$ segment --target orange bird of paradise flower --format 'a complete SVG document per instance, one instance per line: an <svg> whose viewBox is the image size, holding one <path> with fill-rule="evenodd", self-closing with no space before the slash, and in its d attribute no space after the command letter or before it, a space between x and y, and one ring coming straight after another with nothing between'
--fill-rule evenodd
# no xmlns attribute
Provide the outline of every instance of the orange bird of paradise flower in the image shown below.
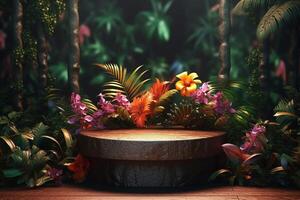
<svg viewBox="0 0 300 200"><path fill-rule="evenodd" d="M196 78L198 78L198 74L194 72L189 74L187 72L183 72L179 74L176 77L180 79L180 80L176 82L176 89L180 91L182 96L190 96L197 88L197 84L200 84L201 82L202 81Z"/></svg>
<svg viewBox="0 0 300 200"><path fill-rule="evenodd" d="M85 179L88 172L89 167L90 165L89 161L80 154L78 154L74 162L69 165L68 168L70 171L74 173L73 175L73 179L77 182L83 182Z"/></svg>
<svg viewBox="0 0 300 200"><path fill-rule="evenodd" d="M150 89L150 93L153 95L153 99L156 103L159 99L159 98L169 90L169 82L167 81L161 81L158 79L156 79L156 81L152 86Z"/></svg>
<svg viewBox="0 0 300 200"><path fill-rule="evenodd" d="M150 93L148 92L146 93L140 97L135 97L132 102L130 106L129 113L130 111L133 120L136 125L136 126L140 128L145 127L145 123L147 119L147 116L151 114L151 110L150 105L153 100L153 95Z"/></svg>

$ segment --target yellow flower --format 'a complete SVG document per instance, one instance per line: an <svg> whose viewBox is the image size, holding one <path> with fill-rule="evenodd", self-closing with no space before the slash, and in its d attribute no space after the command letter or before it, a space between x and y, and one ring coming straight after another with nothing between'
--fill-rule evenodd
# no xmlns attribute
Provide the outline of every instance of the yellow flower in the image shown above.
<svg viewBox="0 0 300 200"><path fill-rule="evenodd" d="M176 82L176 89L180 91L182 96L190 96L197 88L197 84L201 83L201 80L195 78L198 78L198 74L196 73L192 73L188 74L187 72L183 72L179 74L176 77L180 79L180 80Z"/></svg>

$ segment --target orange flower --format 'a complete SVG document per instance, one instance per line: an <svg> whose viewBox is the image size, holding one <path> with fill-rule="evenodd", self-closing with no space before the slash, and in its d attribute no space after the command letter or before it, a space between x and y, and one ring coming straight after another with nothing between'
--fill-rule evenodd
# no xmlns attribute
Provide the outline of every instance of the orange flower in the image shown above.
<svg viewBox="0 0 300 200"><path fill-rule="evenodd" d="M88 160L82 156L83 155L78 154L74 162L69 165L68 168L70 171L74 173L73 175L73 179L77 182L82 182L84 181L88 171L90 164Z"/></svg>
<svg viewBox="0 0 300 200"><path fill-rule="evenodd" d="M193 73L189 74L187 72L183 72L179 74L176 77L180 79L180 80L176 82L176 89L180 91L182 96L190 96L197 88L197 84L201 83L201 81L197 79L198 77L197 73Z"/></svg>
<svg viewBox="0 0 300 200"><path fill-rule="evenodd" d="M138 128L139 126L140 128L145 126L145 123L148 115L152 114L151 113L150 105L153 99L153 95L150 93L148 92L146 93L140 97L136 97L134 98L132 103L131 104L129 111L130 112L134 122Z"/></svg>
<svg viewBox="0 0 300 200"><path fill-rule="evenodd" d="M156 81L152 86L150 89L150 93L153 95L153 99L156 103L158 101L161 96L169 90L169 82L165 81L162 81L162 82L158 79L156 79Z"/></svg>

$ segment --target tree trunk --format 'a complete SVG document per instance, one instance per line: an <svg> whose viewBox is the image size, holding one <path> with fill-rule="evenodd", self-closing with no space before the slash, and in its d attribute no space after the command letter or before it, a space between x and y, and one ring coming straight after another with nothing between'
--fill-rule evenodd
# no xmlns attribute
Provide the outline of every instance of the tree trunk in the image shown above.
<svg viewBox="0 0 300 200"><path fill-rule="evenodd" d="M80 0L67 0L66 2L67 16L67 24L69 32L68 33L69 52L68 57L68 80L69 86L72 92L80 93L79 92L79 81L80 63L80 59L79 38L79 22L78 5L78 1Z"/></svg>
<svg viewBox="0 0 300 200"><path fill-rule="evenodd" d="M260 75L260 81L261 87L262 89L267 91L269 88L268 81L269 83L270 77L269 61L270 49L270 43L269 39L265 39L262 44L262 54L263 54L259 65Z"/></svg>
<svg viewBox="0 0 300 200"><path fill-rule="evenodd" d="M48 46L46 37L41 23L40 22L37 28L38 44L37 42L38 48L38 56L39 74L39 78L41 85L42 90L44 90L47 86L48 65Z"/></svg>
<svg viewBox="0 0 300 200"><path fill-rule="evenodd" d="M15 105L19 110L23 110L23 93L22 95L23 87L23 74L22 55L23 45L22 38L23 26L22 22L23 18L23 6L20 0L13 0L13 35L13 42L15 53L14 64L15 72L16 88Z"/></svg>
<svg viewBox="0 0 300 200"><path fill-rule="evenodd" d="M230 0L220 0L219 3L220 4L219 11L220 21L219 30L220 44L219 49L220 65L221 65L218 76L218 79L222 81L223 80L228 80L230 77L230 70L231 66L230 55L230 45L229 41L230 37L230 28L231 24L230 19Z"/></svg>

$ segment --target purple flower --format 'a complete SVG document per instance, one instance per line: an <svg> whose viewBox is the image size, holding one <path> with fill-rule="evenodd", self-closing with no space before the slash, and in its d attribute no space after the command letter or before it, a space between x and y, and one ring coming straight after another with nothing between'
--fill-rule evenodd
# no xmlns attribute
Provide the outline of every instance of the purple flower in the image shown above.
<svg viewBox="0 0 300 200"><path fill-rule="evenodd" d="M235 113L236 111L231 106L231 102L230 102L226 99L224 99L223 94L220 92L218 92L212 97L213 101L213 107L214 109L217 113L222 115L228 113Z"/></svg>
<svg viewBox="0 0 300 200"><path fill-rule="evenodd" d="M266 129L266 127L262 125L256 124L251 131L251 134L257 136L261 134L265 133Z"/></svg>
<svg viewBox="0 0 300 200"><path fill-rule="evenodd" d="M80 95L73 92L71 96L71 106L74 113L80 115L86 115L87 109L86 105L85 104L81 102L81 98Z"/></svg>
<svg viewBox="0 0 300 200"><path fill-rule="evenodd" d="M208 83L203 83L201 87L194 92L191 96L196 102L204 104L208 104L211 97L210 93L209 92L209 88Z"/></svg>
<svg viewBox="0 0 300 200"><path fill-rule="evenodd" d="M46 173L47 173L48 176L54 181L55 181L56 184L60 185L61 183L61 179L63 172L63 171L56 168L49 168Z"/></svg>
<svg viewBox="0 0 300 200"><path fill-rule="evenodd" d="M115 112L115 108L114 107L110 102L106 101L103 94L101 93L97 96L99 97L98 104L98 105L105 113L110 114L114 112Z"/></svg>
<svg viewBox="0 0 300 200"><path fill-rule="evenodd" d="M127 110L129 109L130 103L126 96L120 93L118 93L115 97L113 101L115 101L117 105L123 107Z"/></svg>
<svg viewBox="0 0 300 200"><path fill-rule="evenodd" d="M246 133L245 140L244 144L241 145L240 149L244 152L250 153L259 152L263 151L264 147L264 134L266 130L265 126L257 124L252 128L252 130Z"/></svg>
<svg viewBox="0 0 300 200"><path fill-rule="evenodd" d="M84 118L84 120L88 123L93 121L94 119L92 116L88 115L87 114Z"/></svg>

